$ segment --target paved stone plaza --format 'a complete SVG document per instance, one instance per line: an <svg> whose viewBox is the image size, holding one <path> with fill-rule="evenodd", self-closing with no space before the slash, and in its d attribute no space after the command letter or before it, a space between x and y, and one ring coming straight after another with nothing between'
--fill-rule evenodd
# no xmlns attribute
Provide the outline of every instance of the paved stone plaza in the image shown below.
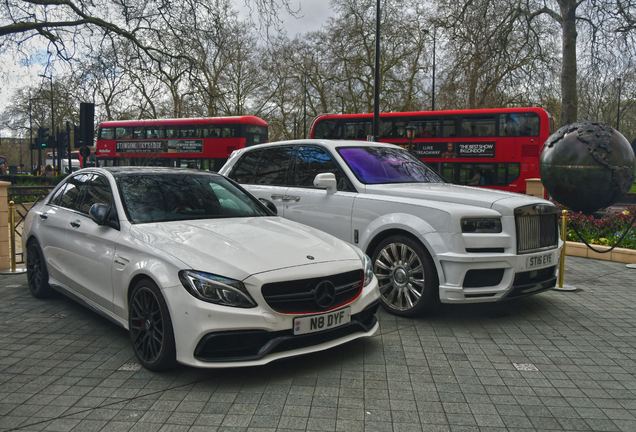
<svg viewBox="0 0 636 432"><path fill-rule="evenodd" d="M139 368L126 331L65 297L42 301L29 296L25 275L0 277L0 431L263 431L275 430L360 431L491 431L503 430L636 431L636 272L621 264L567 256L565 282L580 289L575 292L550 292L508 303L481 305L446 306L434 314L417 319L404 319L380 312L380 330L374 337L320 353L250 369L204 370L182 367L167 373L153 373Z"/></svg>

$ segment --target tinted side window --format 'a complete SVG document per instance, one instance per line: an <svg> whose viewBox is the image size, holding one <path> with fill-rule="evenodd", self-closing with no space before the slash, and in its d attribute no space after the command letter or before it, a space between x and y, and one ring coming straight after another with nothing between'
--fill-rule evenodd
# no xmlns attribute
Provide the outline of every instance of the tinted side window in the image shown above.
<svg viewBox="0 0 636 432"><path fill-rule="evenodd" d="M262 150L257 150L245 153L235 167L229 177L238 183L247 184L253 183Z"/></svg>
<svg viewBox="0 0 636 432"><path fill-rule="evenodd" d="M271 147L273 148L268 148L263 151L254 183L256 184L269 185L287 185L287 174L290 166L293 149L292 147Z"/></svg>
<svg viewBox="0 0 636 432"><path fill-rule="evenodd" d="M86 187L85 194L80 210L83 213L88 214L89 211L92 205L97 203L113 205L113 197L110 185L106 178L96 174L90 181Z"/></svg>
<svg viewBox="0 0 636 432"><path fill-rule="evenodd" d="M302 187L314 187L313 184L316 175L322 173L331 173L335 174L338 185L338 190L348 190L346 181L341 171L327 152L323 149L316 147L300 147L296 159L296 167L294 179L294 185Z"/></svg>
<svg viewBox="0 0 636 432"><path fill-rule="evenodd" d="M80 211L81 203L83 196L84 188L91 175L89 174L81 174L72 177L67 181L63 192L58 196L54 197L55 204L72 210Z"/></svg>

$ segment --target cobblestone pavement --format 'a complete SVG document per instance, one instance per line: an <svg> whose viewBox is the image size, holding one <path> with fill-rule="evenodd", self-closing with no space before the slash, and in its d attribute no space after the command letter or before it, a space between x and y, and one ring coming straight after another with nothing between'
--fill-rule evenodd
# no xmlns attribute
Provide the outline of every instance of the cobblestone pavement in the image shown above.
<svg viewBox="0 0 636 432"><path fill-rule="evenodd" d="M168 373L154 373L139 368L124 330L65 297L42 301L29 296L25 275L0 276L0 430L37 431L267 431L271 430L366 431L492 431L551 430L636 431L636 272L619 263L567 257L565 282L580 289L575 292L550 292L504 304L445 306L435 313L418 319L402 319L380 312L381 330L373 337L324 352L254 368L206 371L182 366Z"/></svg>

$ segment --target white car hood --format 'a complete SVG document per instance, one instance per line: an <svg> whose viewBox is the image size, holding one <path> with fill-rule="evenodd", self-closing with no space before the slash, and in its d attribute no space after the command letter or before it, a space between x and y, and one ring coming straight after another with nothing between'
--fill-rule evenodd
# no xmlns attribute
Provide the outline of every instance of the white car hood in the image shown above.
<svg viewBox="0 0 636 432"><path fill-rule="evenodd" d="M360 260L358 253L346 243L312 228L277 217L258 217L253 218L213 219L139 224L131 226L131 235L157 249L178 259L193 269L241 280L255 274L279 269L332 261Z"/></svg>
<svg viewBox="0 0 636 432"><path fill-rule="evenodd" d="M447 183L402 183L398 184L388 184L366 185L366 193L380 195L386 195L394 197L403 197L474 206L492 209L497 201L512 198L526 200L525 196L519 194L497 190L455 185ZM536 197L533 201L537 201Z"/></svg>

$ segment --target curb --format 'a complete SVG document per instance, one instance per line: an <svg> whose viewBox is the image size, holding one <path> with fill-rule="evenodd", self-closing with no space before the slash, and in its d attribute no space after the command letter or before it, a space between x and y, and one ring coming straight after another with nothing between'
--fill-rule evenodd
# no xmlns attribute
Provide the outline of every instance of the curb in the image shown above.
<svg viewBox="0 0 636 432"><path fill-rule="evenodd" d="M578 242L566 241L566 255L587 258L630 264L636 264L636 250L620 248L616 248L608 253L597 253L588 248L584 243ZM594 245L594 248L598 250L607 250L611 248L607 246Z"/></svg>

